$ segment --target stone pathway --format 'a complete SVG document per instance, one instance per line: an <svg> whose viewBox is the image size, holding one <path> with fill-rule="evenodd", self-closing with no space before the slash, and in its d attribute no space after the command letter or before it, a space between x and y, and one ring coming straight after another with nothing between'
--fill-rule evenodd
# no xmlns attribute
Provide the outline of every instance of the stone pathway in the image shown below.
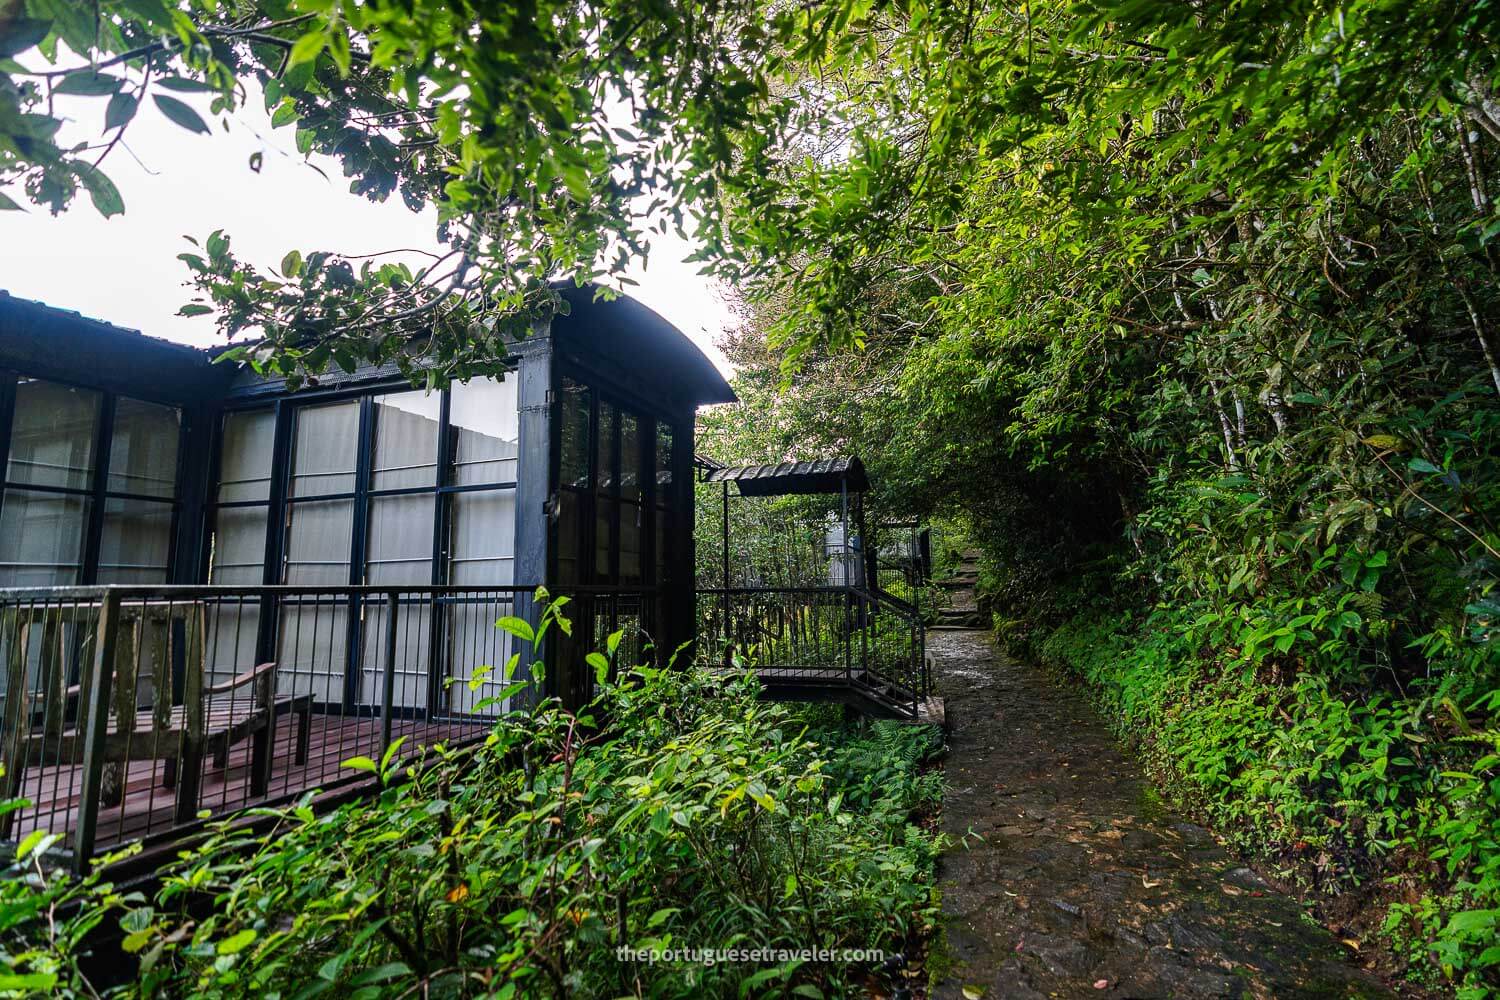
<svg viewBox="0 0 1500 1000"><path fill-rule="evenodd" d="M939 867L945 937L930 960L936 1000L1066 997L1149 998L1308 998L1389 997L1381 983L1345 962L1342 945L1252 870L1235 862L1206 830L1168 814L1155 801L1148 785L1079 692L1060 686L1038 670L998 654L985 631L934 630L928 638L952 728L943 826L953 842Z"/></svg>
<svg viewBox="0 0 1500 1000"><path fill-rule="evenodd" d="M952 575L936 581L944 597L942 605L938 610L940 626L975 628L984 625L977 604L976 590L978 582L980 552L971 550L963 553L959 564Z"/></svg>

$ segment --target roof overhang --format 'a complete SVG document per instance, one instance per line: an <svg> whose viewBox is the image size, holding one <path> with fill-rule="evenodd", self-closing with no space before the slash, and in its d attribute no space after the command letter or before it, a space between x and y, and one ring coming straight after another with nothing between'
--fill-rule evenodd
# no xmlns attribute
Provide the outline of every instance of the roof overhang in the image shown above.
<svg viewBox="0 0 1500 1000"><path fill-rule="evenodd" d="M650 381L645 392L668 396L685 405L696 406L737 401L737 397L717 368L683 332L647 306L622 293L611 299L599 297L596 284L581 286L561 286L556 289L568 305L568 314L555 316L551 324L552 335L559 349L587 367L605 372L617 371L624 382L643 377Z"/></svg>
<svg viewBox="0 0 1500 1000"><path fill-rule="evenodd" d="M216 365L205 351L164 340L0 291L0 355L6 365L32 376L85 385L162 402L187 403L214 398L222 393L233 373L227 366Z"/></svg>
<svg viewBox="0 0 1500 1000"><path fill-rule="evenodd" d="M704 478L704 482L735 483L742 496L756 496L836 494L842 492L861 493L868 490L869 482L863 465L857 457L831 457L817 460L713 469Z"/></svg>

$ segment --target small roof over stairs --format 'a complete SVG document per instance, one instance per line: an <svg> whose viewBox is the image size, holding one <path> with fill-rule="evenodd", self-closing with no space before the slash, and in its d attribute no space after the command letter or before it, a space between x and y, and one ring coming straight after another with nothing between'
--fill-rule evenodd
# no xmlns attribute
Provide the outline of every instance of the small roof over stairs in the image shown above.
<svg viewBox="0 0 1500 1000"><path fill-rule="evenodd" d="M844 489L854 493L868 491L869 483L863 464L857 457L830 457L815 460L711 469L704 478L703 482L734 482L742 496L771 496L839 493Z"/></svg>

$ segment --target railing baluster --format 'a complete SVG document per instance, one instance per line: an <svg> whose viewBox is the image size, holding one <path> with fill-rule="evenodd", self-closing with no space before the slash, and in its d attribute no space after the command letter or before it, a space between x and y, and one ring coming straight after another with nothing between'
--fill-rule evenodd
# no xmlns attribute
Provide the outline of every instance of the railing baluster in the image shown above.
<svg viewBox="0 0 1500 1000"><path fill-rule="evenodd" d="M102 789L103 771L107 734L108 708L117 635L120 601L118 592L107 589L100 605L94 654L91 665L86 696L84 731L85 735L81 797L74 847L74 869L81 874L86 873L91 864Z"/></svg>
<svg viewBox="0 0 1500 1000"><path fill-rule="evenodd" d="M381 741L379 749L381 757L392 740L392 716L394 701L394 683L398 633L397 626L399 607L399 592L391 591L386 594L386 612L382 695L381 714Z"/></svg>

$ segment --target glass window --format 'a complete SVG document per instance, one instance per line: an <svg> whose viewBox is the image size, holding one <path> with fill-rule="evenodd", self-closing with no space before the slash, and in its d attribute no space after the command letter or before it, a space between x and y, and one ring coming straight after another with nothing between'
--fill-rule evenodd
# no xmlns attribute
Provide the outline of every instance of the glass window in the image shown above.
<svg viewBox="0 0 1500 1000"><path fill-rule="evenodd" d="M611 564L611 552L617 523L618 503L611 498L602 496L595 499L596 511L595 538L595 583L610 583L613 578L613 568Z"/></svg>
<svg viewBox="0 0 1500 1000"><path fill-rule="evenodd" d="M451 497L449 561L449 582L456 585L470 584L501 585L512 583L514 579L514 529L516 512L515 493L512 489L455 493Z"/></svg>
<svg viewBox="0 0 1500 1000"><path fill-rule="evenodd" d="M583 525L580 509L584 498L577 492L564 489L559 498L559 515L557 521L557 583L574 584L581 582L579 553L585 543L582 533Z"/></svg>
<svg viewBox="0 0 1500 1000"><path fill-rule="evenodd" d="M215 513L213 533L210 542L209 582L222 585L258 585L266 582L264 562L268 523L277 413L271 408L229 413L223 418L220 448L220 480L217 490L218 502L256 504L242 507L219 507Z"/></svg>
<svg viewBox="0 0 1500 1000"><path fill-rule="evenodd" d="M371 498L369 503L365 582L369 584L431 584L435 497L431 492Z"/></svg>
<svg viewBox="0 0 1500 1000"><path fill-rule="evenodd" d="M620 506L620 516L619 529L620 537L619 576L621 584L639 584L642 579L642 553L644 530L642 522L642 509L640 505L622 502Z"/></svg>
<svg viewBox="0 0 1500 1000"><path fill-rule="evenodd" d="M598 407L596 475L596 488L602 491L614 491L618 481L616 408L607 401L601 400Z"/></svg>
<svg viewBox="0 0 1500 1000"><path fill-rule="evenodd" d="M105 502L97 575L100 584L166 583L169 571L174 507L170 503L124 498L109 498Z"/></svg>
<svg viewBox="0 0 1500 1000"><path fill-rule="evenodd" d="M639 500L642 494L643 482L641 474L641 457L642 444L639 431L640 422L634 413L621 412L619 416L621 445L620 462L620 493L623 498L629 500Z"/></svg>
<svg viewBox="0 0 1500 1000"><path fill-rule="evenodd" d="M16 384L15 407L6 477L9 482L72 489L89 489L92 485L101 396L90 390L22 378Z"/></svg>
<svg viewBox="0 0 1500 1000"><path fill-rule="evenodd" d="M225 507L217 510L215 527L211 545L209 581L214 584L233 585L258 585L264 582L263 571L269 508L263 506Z"/></svg>
<svg viewBox="0 0 1500 1000"><path fill-rule="evenodd" d="M654 543L655 569L656 578L653 582L657 587L664 586L669 582L671 575L670 557L672 552L671 535L672 514L664 508L657 508Z"/></svg>
<svg viewBox="0 0 1500 1000"><path fill-rule="evenodd" d="M121 397L116 403L109 458L107 491L170 498L176 495L177 460L180 434L180 414L178 409Z"/></svg>
<svg viewBox="0 0 1500 1000"><path fill-rule="evenodd" d="M270 495L271 467L274 447L276 414L272 408L227 414L223 423L218 500L224 502L268 500Z"/></svg>
<svg viewBox="0 0 1500 1000"><path fill-rule="evenodd" d="M84 496L6 489L0 507L0 570L7 586L52 586L77 584L80 580L84 530L91 502Z"/></svg>
<svg viewBox="0 0 1500 1000"><path fill-rule="evenodd" d="M374 397L375 441L370 488L375 491L435 486L442 394L414 391L381 395Z"/></svg>
<svg viewBox="0 0 1500 1000"><path fill-rule="evenodd" d="M305 501L289 505L284 566L284 583L309 586L345 585L349 583L349 564L351 548L353 500L335 500Z"/></svg>
<svg viewBox="0 0 1500 1000"><path fill-rule="evenodd" d="M482 379L452 385L450 392L451 485L474 485L496 483L514 483L517 479L519 420L516 377L510 376L499 380Z"/></svg>
<svg viewBox="0 0 1500 1000"><path fill-rule="evenodd" d="M669 488L673 481L673 468L672 464L673 448L673 430L671 425L663 422L656 422L656 436L655 461L657 489L657 498L659 503L671 503L671 492Z"/></svg>
<svg viewBox="0 0 1500 1000"><path fill-rule="evenodd" d="M589 461L590 439L589 430L591 395L587 387L565 379L563 383L561 415L561 472L560 479L563 485L584 488L589 486Z"/></svg>
<svg viewBox="0 0 1500 1000"><path fill-rule="evenodd" d="M297 497L350 493L356 489L356 466L358 451L360 403L356 400L304 407L296 411L294 454L290 495Z"/></svg>

